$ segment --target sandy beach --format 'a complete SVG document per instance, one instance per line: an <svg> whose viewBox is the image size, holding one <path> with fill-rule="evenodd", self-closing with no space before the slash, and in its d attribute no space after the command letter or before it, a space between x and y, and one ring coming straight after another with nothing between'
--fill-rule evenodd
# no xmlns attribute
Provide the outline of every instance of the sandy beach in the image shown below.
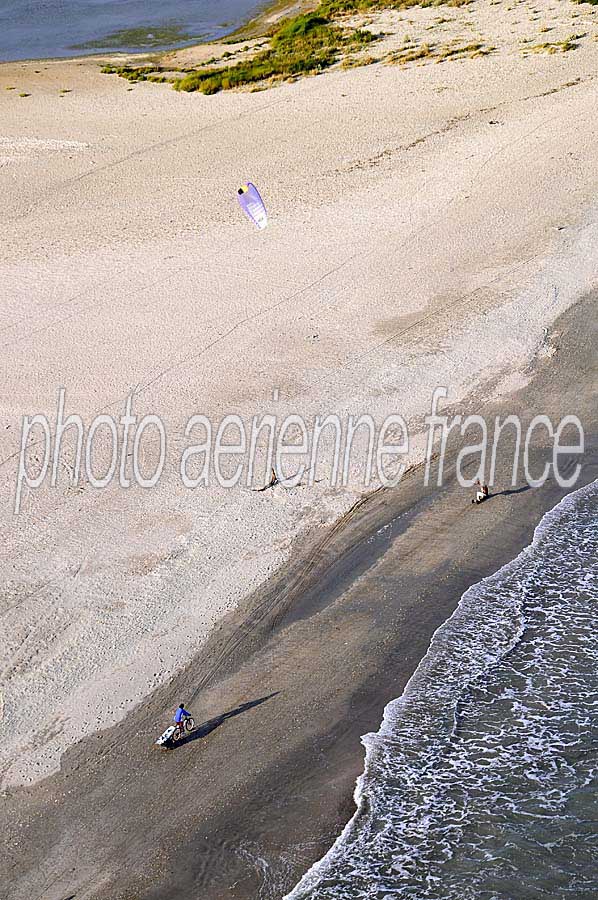
<svg viewBox="0 0 598 900"><path fill-rule="evenodd" d="M226 92L210 97L101 74L97 58L0 65L0 168L4 224L0 271L4 371L0 436L1 508L0 770L7 849L1 862L10 898L163 898L176 875L176 897L280 897L324 851L352 813L352 785L362 766L361 734L378 727L385 702L396 697L465 588L513 557L531 538L534 526L561 495L555 485L495 500L473 526L469 501L450 476L434 495L422 486L423 422L435 386L448 386L450 408L463 411L581 416L588 440L581 481L596 477L595 367L596 207L598 9L546 0L534 6L485 3L369 15L367 27L385 36L367 49L381 62L342 68L261 91ZM398 412L410 425L412 474L394 491L365 490L359 458L353 462L347 487L331 487L332 447L324 437L314 484L258 492L254 486L184 488L178 469L190 416L323 416L367 413L377 421ZM160 415L169 440L162 478L153 489L69 485L73 446L63 441L57 486L24 491L19 515L13 514L23 415L55 417L60 387L66 390L65 414L121 416L131 394L137 415ZM208 725L194 742L165 760L150 747L182 691ZM391 64L410 42L429 36L435 47L479 45L488 53ZM260 234L240 214L235 191L247 178L261 187L271 224ZM143 467L151 472L158 451L150 435L142 450ZM32 472L44 462L36 436L27 453ZM176 783L190 800L175 812L169 805ZM573 49L541 52L530 47L569 40ZM189 64L207 51L201 47L172 58ZM260 454L256 483L266 484L270 474ZM109 447L100 436L95 451L99 470Z"/></svg>
<svg viewBox="0 0 598 900"><path fill-rule="evenodd" d="M565 493L551 480L535 491L525 484L503 490L474 513L450 466L442 489L423 488L417 471L403 481L400 489L375 493L361 507L303 547L273 579L230 614L184 671L126 718L127 741L119 725L81 741L63 756L61 772L36 785L5 794L0 821L6 838L1 871L9 898L163 898L280 898L292 888L306 869L326 852L354 811L351 792L364 763L360 735L378 728L383 706L401 693L438 626L453 612L464 590L515 557L531 540L536 523ZM573 410L586 424L586 447L579 486L598 476L598 425L592 391L596 376L596 294L558 320L549 340L556 352L532 364L529 384L503 402L487 405L487 414L532 416L539 407L550 416ZM201 714L201 727L176 753L163 755L148 740L160 728L164 710L184 695ZM535 470L550 457L550 448L540 439L531 450ZM498 474L503 483L510 481L510 467L504 462ZM513 452L513 440L504 444L505 462Z"/></svg>

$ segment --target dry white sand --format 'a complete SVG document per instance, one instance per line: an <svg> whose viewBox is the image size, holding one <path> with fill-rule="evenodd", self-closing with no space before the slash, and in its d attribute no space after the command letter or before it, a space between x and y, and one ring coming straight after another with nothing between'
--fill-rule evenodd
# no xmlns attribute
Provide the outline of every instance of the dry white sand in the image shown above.
<svg viewBox="0 0 598 900"><path fill-rule="evenodd" d="M299 413L307 420L320 413L402 414L416 430L436 385L448 385L454 401L477 389L482 397L520 384L530 358L542 348L543 330L598 279L596 211L598 9L542 0L534 5L485 3L383 16L371 25L391 34L368 52L386 54L411 41L475 39L498 49L491 56L427 65L378 65L333 72L268 91L201 96L174 93L167 85L137 84L99 74L95 61L25 63L0 66L0 180L3 200L0 290L3 367L0 432L2 506L0 568L1 769L4 786L29 782L57 768L62 751L82 734L113 723L196 652L220 617L275 569L306 530L332 521L359 495L361 470L355 465L350 488L334 491L326 483L267 491L182 488L178 474L184 423L195 412L210 416ZM170 442L165 472L154 490L69 488L67 446L58 487L25 493L21 514L13 516L21 416L55 411L59 387L67 389L67 411L90 419L101 410L120 417L128 393L136 387L135 412L162 415ZM260 234L239 214L235 188L248 177L262 188L272 224ZM535 42L560 40L574 32L587 34L570 53L523 53L522 34ZM415 435L410 459L421 457L423 436ZM324 452L317 475L325 480L331 461Z"/></svg>

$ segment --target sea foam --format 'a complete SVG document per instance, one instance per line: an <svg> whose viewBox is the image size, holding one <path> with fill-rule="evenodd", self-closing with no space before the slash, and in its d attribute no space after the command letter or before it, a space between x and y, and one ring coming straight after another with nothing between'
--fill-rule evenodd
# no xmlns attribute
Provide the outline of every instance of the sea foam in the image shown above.
<svg viewBox="0 0 598 900"><path fill-rule="evenodd" d="M366 766L354 792L357 811L326 856L305 875L286 900L309 898L409 898L415 900L431 898L507 900L543 897L589 899L598 890L593 861L598 853L597 839L590 826L596 770L590 725L598 710L598 653L595 640L598 591L598 481L570 495L545 516L535 532L532 544L500 571L467 590L453 616L434 634L429 650L400 697L387 705L379 732L363 736Z"/></svg>

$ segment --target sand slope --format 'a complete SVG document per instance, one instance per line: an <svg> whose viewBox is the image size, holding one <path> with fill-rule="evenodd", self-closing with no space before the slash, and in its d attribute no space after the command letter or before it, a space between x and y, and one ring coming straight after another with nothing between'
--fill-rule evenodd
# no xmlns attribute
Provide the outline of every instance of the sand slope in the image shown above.
<svg viewBox="0 0 598 900"><path fill-rule="evenodd" d="M5 786L27 782L57 768L62 750L82 734L115 722L196 652L222 614L278 567L301 534L340 515L362 490L357 469L350 489L332 491L325 482L291 491L185 490L177 475L185 422L190 415L278 413L368 412L378 418L397 411L417 425L437 384L449 385L453 401L494 378L503 392L521 384L521 370L542 344L544 328L596 281L598 233L594 210L598 140L596 94L598 47L591 31L594 11L545 2L535 6L569 33L580 14L588 34L571 53L524 54L512 12L478 3L449 13L454 34L495 28L483 38L498 51L486 57L419 66L378 65L331 73L265 92L225 94L209 98L100 75L96 61L29 63L0 67L0 169L4 225L0 259L0 301L4 368L0 437L2 626L2 745L0 764ZM136 411L161 414L168 429L169 453L162 482L152 491L69 489L65 468L58 489L29 493L19 517L12 516L21 415L54 411L60 386L67 388L67 410L90 418L101 410L119 416L133 387ZM260 185L268 204L272 226L258 235L238 213L235 190L246 177ZM383 20L390 32L380 52L403 46L406 26L420 37L430 27L444 28L428 10ZM518 17L539 37L539 19L520 3ZM26 737L15 731L23 706L30 711ZM421 454L421 440L414 441L412 460Z"/></svg>

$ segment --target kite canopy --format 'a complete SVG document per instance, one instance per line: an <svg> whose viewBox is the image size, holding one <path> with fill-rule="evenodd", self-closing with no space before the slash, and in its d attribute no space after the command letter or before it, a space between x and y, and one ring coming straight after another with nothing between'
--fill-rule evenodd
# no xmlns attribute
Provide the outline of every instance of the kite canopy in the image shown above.
<svg viewBox="0 0 598 900"><path fill-rule="evenodd" d="M261 230L267 227L267 215L264 203L256 187L250 181L238 189L238 198L241 207L250 220Z"/></svg>

